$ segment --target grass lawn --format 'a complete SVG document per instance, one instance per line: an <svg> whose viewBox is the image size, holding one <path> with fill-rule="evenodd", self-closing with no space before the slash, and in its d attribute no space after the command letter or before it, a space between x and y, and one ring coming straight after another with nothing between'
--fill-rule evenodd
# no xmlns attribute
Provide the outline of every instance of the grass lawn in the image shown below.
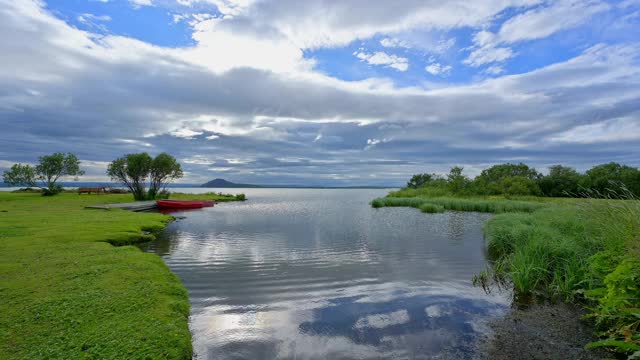
<svg viewBox="0 0 640 360"><path fill-rule="evenodd" d="M133 201L130 195L81 195L65 193L52 197L45 197L32 193L0 193L0 359L73 358L148 358L191 359L191 337L188 326L189 304L187 292L178 279L157 255L144 253L134 246L115 247L109 243L130 243L150 239L148 232L161 229L172 218L158 213L135 213L116 209L108 210L84 210L85 205ZM215 199L211 196L180 195L175 198L200 198Z"/></svg>

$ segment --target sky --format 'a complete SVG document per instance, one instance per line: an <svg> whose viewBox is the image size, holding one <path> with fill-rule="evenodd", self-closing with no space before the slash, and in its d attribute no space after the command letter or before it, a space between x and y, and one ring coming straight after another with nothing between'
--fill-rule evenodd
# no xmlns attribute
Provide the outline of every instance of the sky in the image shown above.
<svg viewBox="0 0 640 360"><path fill-rule="evenodd" d="M38 157L59 151L77 153L87 174L83 181L108 181L105 172L108 162L129 152L170 153L180 161L186 174L180 182L199 183L218 178L244 183L340 186L363 185L402 185L412 174L424 172L446 173L451 166L463 166L467 175L476 176L482 169L498 163L525 162L541 171L558 162L583 171L594 165L614 161L637 167L640 161L640 0L607 1L593 0L449 0L302 0L0 0L0 172L15 163L36 163Z"/></svg>

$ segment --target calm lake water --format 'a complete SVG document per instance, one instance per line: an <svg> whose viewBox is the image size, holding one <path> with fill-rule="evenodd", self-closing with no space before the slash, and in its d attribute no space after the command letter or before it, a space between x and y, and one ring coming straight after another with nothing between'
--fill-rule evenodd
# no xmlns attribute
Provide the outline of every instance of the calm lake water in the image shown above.
<svg viewBox="0 0 640 360"><path fill-rule="evenodd" d="M196 359L372 359L473 358L475 341L486 332L486 321L502 314L508 307L507 295L488 295L471 284L472 275L487 266L481 227L489 214L451 212L427 215L410 208L392 208L374 209L368 204L373 198L386 195L387 190L236 189L221 189L225 192L245 192L249 200L243 203L228 203L205 209L174 213L184 218L170 224L157 240L142 247L147 251L159 254L188 289L191 301L191 328Z"/></svg>

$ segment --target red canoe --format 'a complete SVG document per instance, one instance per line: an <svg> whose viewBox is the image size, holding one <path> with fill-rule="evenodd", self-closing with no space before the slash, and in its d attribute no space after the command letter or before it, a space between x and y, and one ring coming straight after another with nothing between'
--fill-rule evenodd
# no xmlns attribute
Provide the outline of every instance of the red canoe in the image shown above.
<svg viewBox="0 0 640 360"><path fill-rule="evenodd" d="M195 209L205 207L209 207L214 206L215 202L207 200L157 200L156 202L160 209Z"/></svg>

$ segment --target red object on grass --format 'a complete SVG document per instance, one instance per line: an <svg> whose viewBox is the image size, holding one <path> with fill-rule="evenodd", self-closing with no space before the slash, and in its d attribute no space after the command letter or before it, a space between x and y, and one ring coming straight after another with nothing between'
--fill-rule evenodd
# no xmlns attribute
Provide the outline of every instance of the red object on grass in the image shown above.
<svg viewBox="0 0 640 360"><path fill-rule="evenodd" d="M195 209L205 207L209 207L214 206L215 202L208 200L157 200L156 202L160 209Z"/></svg>

